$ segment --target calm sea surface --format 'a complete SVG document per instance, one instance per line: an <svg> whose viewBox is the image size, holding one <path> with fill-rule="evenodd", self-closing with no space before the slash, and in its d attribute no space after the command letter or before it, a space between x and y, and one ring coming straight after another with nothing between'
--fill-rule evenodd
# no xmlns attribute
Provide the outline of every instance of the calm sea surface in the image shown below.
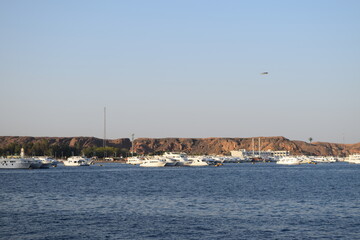
<svg viewBox="0 0 360 240"><path fill-rule="evenodd" d="M111 163L86 167L65 167L61 164L58 168L30 170L0 170L0 239L156 239L360 239L360 166L343 163L291 166L281 166L271 163L249 164L227 164L221 167L193 167L143 168L124 164Z"/></svg>

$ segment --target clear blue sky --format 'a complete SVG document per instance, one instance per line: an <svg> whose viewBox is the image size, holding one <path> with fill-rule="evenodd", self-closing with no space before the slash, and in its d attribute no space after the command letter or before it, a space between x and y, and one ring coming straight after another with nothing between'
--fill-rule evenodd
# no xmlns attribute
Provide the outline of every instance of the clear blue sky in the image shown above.
<svg viewBox="0 0 360 240"><path fill-rule="evenodd" d="M155 0L101 1L36 1L0 0L0 113L0 136L88 136L103 137L103 107L107 107L107 138L130 137L132 132L137 137L237 137L282 136L295 140L307 140L310 136L316 141L356 143L360 141L360 0L315 0L233 1L189 0L159 1ZM270 75L260 75L267 70Z"/></svg>

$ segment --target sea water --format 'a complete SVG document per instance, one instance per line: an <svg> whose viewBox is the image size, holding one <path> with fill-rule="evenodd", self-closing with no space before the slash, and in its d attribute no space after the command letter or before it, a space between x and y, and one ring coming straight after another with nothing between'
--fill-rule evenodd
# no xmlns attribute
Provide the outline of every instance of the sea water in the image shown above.
<svg viewBox="0 0 360 240"><path fill-rule="evenodd" d="M345 163L290 166L283 166L272 163L246 164L225 164L220 167L180 167L146 168L116 163L85 167L65 167L61 164L58 168L26 170L0 170L0 239L161 239L360 239L360 165L352 165Z"/></svg>

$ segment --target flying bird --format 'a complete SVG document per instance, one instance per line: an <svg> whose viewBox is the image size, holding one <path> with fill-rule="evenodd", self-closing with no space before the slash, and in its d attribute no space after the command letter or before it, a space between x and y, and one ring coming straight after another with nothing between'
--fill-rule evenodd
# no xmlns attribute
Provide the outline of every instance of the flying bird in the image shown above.
<svg viewBox="0 0 360 240"><path fill-rule="evenodd" d="M268 75L268 72L262 72L261 75Z"/></svg>

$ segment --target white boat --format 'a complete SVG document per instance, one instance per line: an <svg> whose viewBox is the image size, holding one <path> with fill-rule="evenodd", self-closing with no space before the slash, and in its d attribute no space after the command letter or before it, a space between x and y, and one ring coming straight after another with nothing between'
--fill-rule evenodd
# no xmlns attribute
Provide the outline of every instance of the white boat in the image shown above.
<svg viewBox="0 0 360 240"><path fill-rule="evenodd" d="M223 157L223 163L236 163L240 162L240 159L236 157Z"/></svg>
<svg viewBox="0 0 360 240"><path fill-rule="evenodd" d="M176 161L176 166L187 166L191 163L190 162L186 154L187 153L179 153L165 152L163 156L165 158L171 159L175 161Z"/></svg>
<svg viewBox="0 0 360 240"><path fill-rule="evenodd" d="M146 159L139 165L142 167L164 167L166 163L164 160L153 158L148 158L150 159Z"/></svg>
<svg viewBox="0 0 360 240"><path fill-rule="evenodd" d="M160 160L166 161L165 162L165 166L176 166L178 162L176 160L168 158L164 158Z"/></svg>
<svg viewBox="0 0 360 240"><path fill-rule="evenodd" d="M333 156L328 156L327 158L327 162L330 163L338 162L338 158Z"/></svg>
<svg viewBox="0 0 360 240"><path fill-rule="evenodd" d="M45 168L56 167L58 163L55 159L45 156L39 156L32 158L41 162L40 168Z"/></svg>
<svg viewBox="0 0 360 240"><path fill-rule="evenodd" d="M26 159L31 162L30 168L33 169L38 169L40 168L42 164L40 160L33 158L25 158L25 155L24 148L21 148L21 151L20 156L22 159Z"/></svg>
<svg viewBox="0 0 360 240"><path fill-rule="evenodd" d="M276 163L276 164L289 165L298 165L302 162L301 161L300 159L296 157L286 156L287 157L283 157L279 159Z"/></svg>
<svg viewBox="0 0 360 240"><path fill-rule="evenodd" d="M352 154L351 156L350 154L347 160L347 162L351 163L352 164L360 164L360 154Z"/></svg>
<svg viewBox="0 0 360 240"><path fill-rule="evenodd" d="M208 163L208 165L215 165L219 163L222 163L218 160L214 158L216 157L207 156L203 156L202 159Z"/></svg>
<svg viewBox="0 0 360 240"><path fill-rule="evenodd" d="M31 158L29 159L31 162L31 166L29 167L33 169L37 169L41 168L42 164L42 161L36 158Z"/></svg>
<svg viewBox="0 0 360 240"><path fill-rule="evenodd" d="M68 159L63 161L63 162L65 166L89 166L90 164L90 160L84 157L80 156L73 156L68 158L66 158Z"/></svg>
<svg viewBox="0 0 360 240"><path fill-rule="evenodd" d="M189 166L207 166L209 165L206 161L201 158L196 158L192 160L188 165Z"/></svg>
<svg viewBox="0 0 360 240"><path fill-rule="evenodd" d="M313 158L311 158L305 155L303 155L295 157L300 160L300 164L310 164L315 163L313 160Z"/></svg>
<svg viewBox="0 0 360 240"><path fill-rule="evenodd" d="M20 158L0 158L0 169L27 169L31 168L32 161L30 159Z"/></svg>
<svg viewBox="0 0 360 240"><path fill-rule="evenodd" d="M25 155L24 150L22 147L21 150L20 156L9 156L6 158L0 158L0 168L13 169L23 169L36 168L40 168L41 164L42 163L38 160L35 160L31 158L25 158Z"/></svg>
<svg viewBox="0 0 360 240"><path fill-rule="evenodd" d="M132 157L128 157L126 163L129 164L136 165L141 164L144 160L144 158L142 157L134 156Z"/></svg>
<svg viewBox="0 0 360 240"><path fill-rule="evenodd" d="M331 156L317 156L312 159L314 162L321 163L332 163L337 161L335 157Z"/></svg>

